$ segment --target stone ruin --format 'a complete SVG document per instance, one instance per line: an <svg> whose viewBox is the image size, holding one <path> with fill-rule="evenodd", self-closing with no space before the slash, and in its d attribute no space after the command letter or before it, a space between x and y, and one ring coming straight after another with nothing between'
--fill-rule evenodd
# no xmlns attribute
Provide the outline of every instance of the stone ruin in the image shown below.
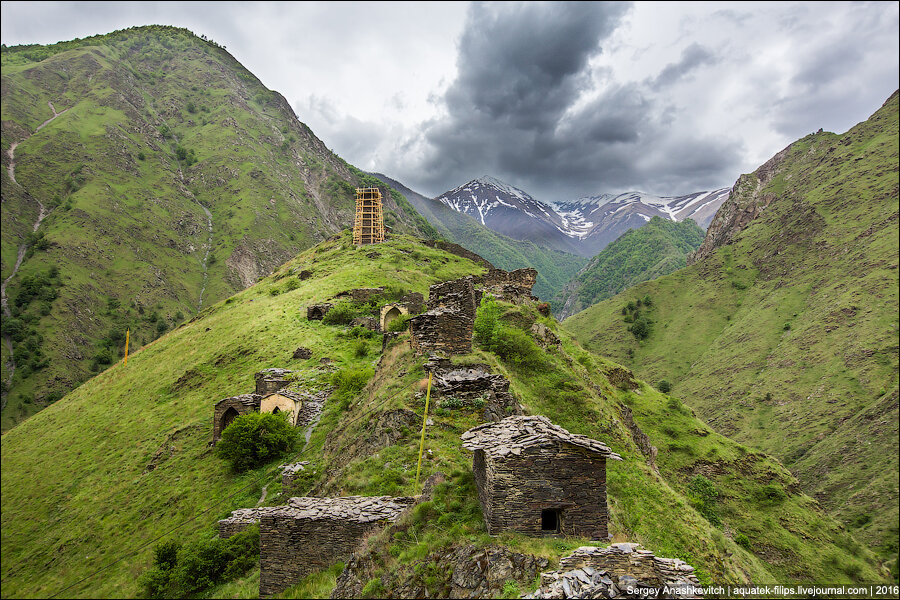
<svg viewBox="0 0 900 600"><path fill-rule="evenodd" d="M334 306L332 303L324 303L320 304L317 304L307 307L307 320L322 320L325 316Z"/></svg>
<svg viewBox="0 0 900 600"><path fill-rule="evenodd" d="M258 412L261 400L261 396L254 393L250 393L226 398L217 402L214 408L213 439L214 444L221 438L222 431L238 416L252 412Z"/></svg>
<svg viewBox="0 0 900 600"><path fill-rule="evenodd" d="M293 492L297 486L297 480L302 472L304 472L307 465L309 465L309 461L300 461L300 462L284 465L282 467L282 493L289 494Z"/></svg>
<svg viewBox="0 0 900 600"><path fill-rule="evenodd" d="M273 393L287 386L291 383L294 371L280 368L268 368L260 371L255 374L256 390L256 394L262 396Z"/></svg>
<svg viewBox="0 0 900 600"><path fill-rule="evenodd" d="M443 282L430 286L426 312L410 319L411 345L417 354L433 353L437 352L451 355L471 352L474 320L477 306L473 277L469 276L460 279Z"/></svg>
<svg viewBox="0 0 900 600"><path fill-rule="evenodd" d="M448 359L432 356L424 366L425 371L433 375L432 394L441 404L452 398L466 405L474 406L484 402L483 420L488 421L498 421L508 416L525 414L523 408L509 391L510 381L501 374L492 374L488 365L476 364L463 366L455 365Z"/></svg>
<svg viewBox="0 0 900 600"><path fill-rule="evenodd" d="M296 583L307 574L324 569L339 561L346 561L365 537L379 528L398 519L402 512L414 503L414 497L375 497L349 496L328 498L300 497L289 498L287 505L235 510L229 518L219 521L219 536L228 537L256 522L260 524L260 596L268 596L279 592Z"/></svg>
<svg viewBox="0 0 900 600"><path fill-rule="evenodd" d="M541 573L541 585L535 592L523 597L532 599L599 598L702 598L703 594L700 582L694 574L694 568L679 559L655 557L649 550L641 549L639 544L619 543L606 548L587 546L578 548L570 555L561 559L558 571Z"/></svg>
<svg viewBox="0 0 900 600"><path fill-rule="evenodd" d="M571 433L542 416L512 416L495 423L480 424L461 435L463 447L474 452L473 469L488 533L492 535L508 530L536 536L565 535L595 539L608 539L608 511L606 499L605 464L607 459L621 460L620 456L614 453L603 443L585 436Z"/></svg>
<svg viewBox="0 0 900 600"><path fill-rule="evenodd" d="M287 389L293 381L293 371L279 368L268 368L255 373L255 392L226 398L217 402L214 409L213 444L217 443L226 427L238 416L252 412L273 413L289 412L289 422L295 427L305 427L313 423L320 413L329 392L325 391L316 393Z"/></svg>
<svg viewBox="0 0 900 600"><path fill-rule="evenodd" d="M531 293L537 277L537 271L532 268L524 268L509 272L495 268L489 270L480 283L484 293L488 293L500 300L518 304L540 300Z"/></svg>

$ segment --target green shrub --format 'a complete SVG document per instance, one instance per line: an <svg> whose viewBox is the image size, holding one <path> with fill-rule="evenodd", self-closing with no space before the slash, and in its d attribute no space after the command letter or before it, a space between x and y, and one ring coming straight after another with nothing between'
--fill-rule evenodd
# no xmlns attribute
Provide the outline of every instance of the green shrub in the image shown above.
<svg viewBox="0 0 900 600"><path fill-rule="evenodd" d="M154 566L140 577L139 583L147 598L193 597L214 586L242 577L259 563L259 525L254 525L226 539L213 538L182 545L175 541L162 542L154 548Z"/></svg>
<svg viewBox="0 0 900 600"><path fill-rule="evenodd" d="M719 495L718 491L712 481L702 475L697 475L689 482L689 496L692 506L713 525L720 526L721 522L716 509L716 505L718 501Z"/></svg>
<svg viewBox="0 0 900 600"><path fill-rule="evenodd" d="M362 390L374 374L374 370L370 367L362 367L360 368L344 368L332 374L331 379L332 386L335 386L334 396L339 400L344 400L348 401L357 393Z"/></svg>
<svg viewBox="0 0 900 600"><path fill-rule="evenodd" d="M369 346L365 340L360 339L355 343L353 348L354 356L358 358L362 358L368 355L369 351Z"/></svg>
<svg viewBox="0 0 900 600"><path fill-rule="evenodd" d="M767 484L756 491L754 495L759 502L766 504L777 504L786 499L787 495L782 487L776 484Z"/></svg>
<svg viewBox="0 0 900 600"><path fill-rule="evenodd" d="M658 390L663 393L669 393L671 390L671 383L664 379L658 382L657 387Z"/></svg>
<svg viewBox="0 0 900 600"><path fill-rule="evenodd" d="M496 354L506 362L525 368L533 369L539 367L545 363L541 350L530 336L520 329L502 322L500 318L502 307L489 297L485 297L479 308L473 325L474 339L481 347Z"/></svg>
<svg viewBox="0 0 900 600"><path fill-rule="evenodd" d="M391 321L388 325L386 329L390 332L400 332L405 331L408 327L409 321L412 317L412 315L405 314L398 317Z"/></svg>
<svg viewBox="0 0 900 600"><path fill-rule="evenodd" d="M734 539L735 543L743 548L748 551L751 551L751 543L749 539L746 535L742 533L738 533Z"/></svg>
<svg viewBox="0 0 900 600"><path fill-rule="evenodd" d="M322 322L329 325L349 325L358 315L358 309L350 302L345 301L337 304L330 309L325 315Z"/></svg>
<svg viewBox="0 0 900 600"><path fill-rule="evenodd" d="M217 455L230 462L234 470L240 472L263 464L293 450L297 439L297 430L291 426L287 419L287 413L278 414L253 412L238 417L222 432L222 436L216 447Z"/></svg>
<svg viewBox="0 0 900 600"><path fill-rule="evenodd" d="M645 339L651 334L651 321L645 317L641 316L635 318L633 324L627 329L632 333L636 339L641 340Z"/></svg>

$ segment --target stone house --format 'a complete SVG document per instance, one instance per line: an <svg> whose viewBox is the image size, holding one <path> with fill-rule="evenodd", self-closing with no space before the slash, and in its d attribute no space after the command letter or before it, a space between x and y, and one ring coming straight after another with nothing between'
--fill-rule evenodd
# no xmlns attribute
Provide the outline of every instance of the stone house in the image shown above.
<svg viewBox="0 0 900 600"><path fill-rule="evenodd" d="M219 530L230 535L258 519L260 526L260 596L268 596L279 592L294 584L310 573L326 568L339 561L346 561L365 537L379 528L396 520L404 510L414 502L413 498L351 496L328 498L302 497L289 498L288 505L236 511L231 518L219 522Z"/></svg>
<svg viewBox="0 0 900 600"><path fill-rule="evenodd" d="M604 540L609 537L605 477L607 459L621 460L620 456L614 453L603 443L585 436L571 433L542 416L511 416L494 423L487 423L470 429L461 436L464 448L474 451L473 468L479 497L488 531L492 536L508 529L534 536L565 535Z"/></svg>

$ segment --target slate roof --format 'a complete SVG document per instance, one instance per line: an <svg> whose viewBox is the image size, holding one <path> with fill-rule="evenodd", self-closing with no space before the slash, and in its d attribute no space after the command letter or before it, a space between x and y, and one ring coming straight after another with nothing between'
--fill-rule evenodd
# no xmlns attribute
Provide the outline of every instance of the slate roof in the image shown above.
<svg viewBox="0 0 900 600"><path fill-rule="evenodd" d="M335 520L368 523L386 519L392 521L396 520L402 511L415 502L414 498L382 496L371 497L359 496L350 496L346 497L291 497L286 505L233 510L230 517L221 521L245 523L257 523L262 516L273 516L312 520Z"/></svg>
<svg viewBox="0 0 900 600"><path fill-rule="evenodd" d="M236 401L250 407L258 407L262 398L261 396L254 393L249 393L225 398L216 403L216 406L225 402L232 402Z"/></svg>
<svg viewBox="0 0 900 600"><path fill-rule="evenodd" d="M573 434L542 416L511 416L496 422L479 425L462 434L463 447L470 450L482 450L492 457L501 457L509 455L519 455L523 449L548 445L561 442L582 448L605 458L621 460L619 455L611 451L609 447L601 442L579 434Z"/></svg>

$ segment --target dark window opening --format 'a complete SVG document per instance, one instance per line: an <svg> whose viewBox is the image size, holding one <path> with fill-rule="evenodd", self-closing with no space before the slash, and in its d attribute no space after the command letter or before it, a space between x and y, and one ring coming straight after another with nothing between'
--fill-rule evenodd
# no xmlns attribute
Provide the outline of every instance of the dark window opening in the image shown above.
<svg viewBox="0 0 900 600"><path fill-rule="evenodd" d="M544 509L541 513L541 530L547 532L559 532L560 526L560 513L559 509Z"/></svg>
<svg viewBox="0 0 900 600"><path fill-rule="evenodd" d="M278 414L280 411L281 410L277 407L276 406L272 412L274 414Z"/></svg>
<svg viewBox="0 0 900 600"><path fill-rule="evenodd" d="M223 416L222 421L222 425L221 429L222 431L230 425L239 414L233 407L229 407Z"/></svg>

